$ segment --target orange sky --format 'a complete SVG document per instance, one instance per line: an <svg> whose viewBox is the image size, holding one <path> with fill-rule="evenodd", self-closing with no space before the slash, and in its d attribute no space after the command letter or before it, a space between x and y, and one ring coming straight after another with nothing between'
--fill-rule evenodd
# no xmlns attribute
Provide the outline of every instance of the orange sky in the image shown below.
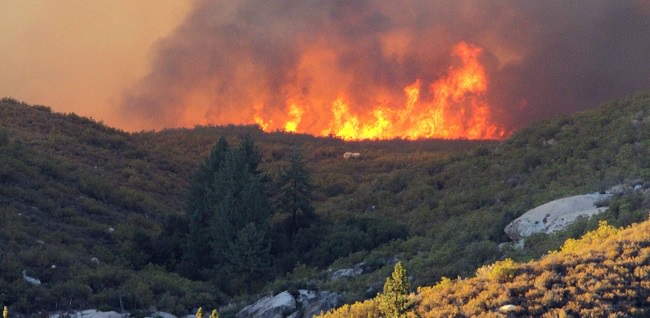
<svg viewBox="0 0 650 318"><path fill-rule="evenodd" d="M0 97L10 97L32 104L44 104L59 112L74 112L80 115L89 116L113 126L120 126L114 114L122 91L147 73L154 43L171 32L182 20L190 9L192 1L175 0L1 0L0 5Z"/></svg>

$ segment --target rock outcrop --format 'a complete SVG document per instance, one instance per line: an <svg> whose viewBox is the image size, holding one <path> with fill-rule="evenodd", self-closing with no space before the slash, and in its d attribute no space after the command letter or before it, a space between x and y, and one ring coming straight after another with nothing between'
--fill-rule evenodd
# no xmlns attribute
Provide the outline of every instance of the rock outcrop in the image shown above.
<svg viewBox="0 0 650 318"><path fill-rule="evenodd" d="M341 279L341 278L354 277L368 272L368 266L363 262L355 265L351 268L347 268L339 269L331 273L331 280L334 281Z"/></svg>
<svg viewBox="0 0 650 318"><path fill-rule="evenodd" d="M550 234L564 229L569 225L575 222L578 217L589 217L603 212L607 210L607 206L601 205L611 197L611 193L593 193L568 197L552 201L530 210L506 226L504 232L514 241L518 241L535 233L543 233Z"/></svg>
<svg viewBox="0 0 650 318"><path fill-rule="evenodd" d="M341 305L341 299L337 293L325 291L318 292L314 291L300 290L299 292L298 301L303 309L301 313L297 312L296 318L310 318L318 314L339 306Z"/></svg>
<svg viewBox="0 0 650 318"><path fill-rule="evenodd" d="M90 309L77 312L59 313L48 316L51 318L74 317L93 318L123 318L127 316L116 312L112 311L105 312L94 309Z"/></svg>
<svg viewBox="0 0 650 318"><path fill-rule="evenodd" d="M282 292L274 296L267 296L260 299L253 304L245 307L234 316L237 318L310 318L320 313L342 305L341 297L336 292L321 291L299 290L295 298L289 291ZM95 309L88 309L88 310L69 312L61 312L50 314L49 318L77 317L90 318L121 318L130 317L130 313L118 313L114 311L103 312ZM154 312L146 318L177 318L173 314L162 312ZM182 318L192 318L196 317L192 314ZM204 318L206 312L209 316L209 310L204 312Z"/></svg>
<svg viewBox="0 0 650 318"><path fill-rule="evenodd" d="M238 318L283 318L287 316L287 314L294 312L296 308L296 302L293 296L287 291L285 291L275 296L267 296L259 300L253 304L245 307L235 316Z"/></svg>
<svg viewBox="0 0 650 318"><path fill-rule="evenodd" d="M295 299L287 290L274 296L267 296L244 308L236 314L236 318L310 318L322 311L326 311L332 308L339 306L341 303L340 297L336 293L324 291L316 292L318 291L299 290Z"/></svg>

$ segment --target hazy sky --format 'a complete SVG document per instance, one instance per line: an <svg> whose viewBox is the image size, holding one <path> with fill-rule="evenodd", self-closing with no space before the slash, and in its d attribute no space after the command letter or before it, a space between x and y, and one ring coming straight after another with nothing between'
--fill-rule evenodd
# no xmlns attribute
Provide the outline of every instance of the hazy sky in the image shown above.
<svg viewBox="0 0 650 318"><path fill-rule="evenodd" d="M637 91L650 89L650 3L646 0L627 1L387 0L274 0L256 1L234 0L1 0L0 5L0 96L9 96L33 104L45 104L60 112L74 112L101 120L113 126L134 130L182 126L205 123L251 122L255 113L270 116L289 113L291 101L303 102L314 110L344 95L351 104L351 112L361 112L371 104L403 99L405 87L419 80L422 84L422 98L428 98L430 84L447 75L455 62L450 53L457 43L464 42L482 48L481 60L488 74L489 81L486 96L493 121L510 129L517 129L535 120L589 108L608 100L622 98Z"/></svg>
<svg viewBox="0 0 650 318"><path fill-rule="evenodd" d="M0 96L7 96L33 104L49 105L56 112L73 112L119 126L119 121L113 116L119 104L122 91L147 73L154 43L167 35L179 24L189 11L191 2L180 0L1 0L0 5Z"/></svg>

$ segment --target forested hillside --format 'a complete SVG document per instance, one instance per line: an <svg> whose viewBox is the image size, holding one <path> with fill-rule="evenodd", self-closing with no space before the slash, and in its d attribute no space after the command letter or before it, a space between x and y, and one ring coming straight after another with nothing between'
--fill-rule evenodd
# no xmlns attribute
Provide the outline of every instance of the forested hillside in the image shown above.
<svg viewBox="0 0 650 318"><path fill-rule="evenodd" d="M560 197L605 190L620 184L646 184L650 175L650 95L642 94L582 113L541 122L501 142L485 141L404 140L347 142L337 139L285 133L264 133L250 126L202 127L151 132L126 133L73 114L54 114L45 106L30 106L5 97L0 104L0 210L3 228L0 232L0 303L7 303L13 312L26 312L94 308L145 312L152 307L181 314L201 305L214 308L255 294L305 288L338 291L347 303L376 296L396 261L400 260L409 272L412 288L435 284L443 277L472 276L477 268L506 257L525 261L560 247L566 238L579 236L597 226L598 219L580 222L566 231L553 235L536 235L528 241L524 250L501 250L498 245L509 240L503 232L505 225L532 207ZM188 266L188 242L206 222L191 222L192 190L200 181L199 171L208 164L221 138L233 152L249 140L259 157L259 179L269 200L268 267L252 276L226 276L187 270L212 267L202 261L201 266ZM288 190L281 182L296 153L311 183L310 200L314 217L300 226L278 207L279 197ZM650 201L645 190L619 194L611 199L609 211L597 216L618 227L645 220ZM362 274L335 280L329 279L333 270L361 265ZM41 280L40 286L29 285L21 272ZM228 234L232 243L221 246L232 251L238 234ZM344 152L359 152L359 158L343 159ZM224 260L211 256L207 262L218 264ZM222 199L207 201L227 206ZM300 246L301 253L288 253Z"/></svg>

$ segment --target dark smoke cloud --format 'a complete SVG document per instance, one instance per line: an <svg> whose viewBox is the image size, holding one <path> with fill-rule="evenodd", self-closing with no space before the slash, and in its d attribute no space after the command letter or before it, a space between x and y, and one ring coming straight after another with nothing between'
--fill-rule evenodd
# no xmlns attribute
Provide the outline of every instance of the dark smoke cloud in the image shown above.
<svg viewBox="0 0 650 318"><path fill-rule="evenodd" d="M489 75L488 98L499 123L513 130L538 119L585 109L611 99L620 98L650 87L650 4L646 1L493 1L475 0L455 1L406 0L400 1L267 0L263 1L229 0L219 1L197 0L192 12L175 32L158 43L150 74L124 94L122 110L125 120L137 120L143 128L171 127L186 124L179 121L189 110L201 113L201 117L218 124L236 117L249 122L255 107L271 113L285 111L287 95L333 101L341 91L346 92L352 105L368 105L385 94L401 95L403 88L419 78L425 84L442 77L452 63L451 48L461 40L484 48L483 60ZM320 62L304 64L313 58Z"/></svg>

